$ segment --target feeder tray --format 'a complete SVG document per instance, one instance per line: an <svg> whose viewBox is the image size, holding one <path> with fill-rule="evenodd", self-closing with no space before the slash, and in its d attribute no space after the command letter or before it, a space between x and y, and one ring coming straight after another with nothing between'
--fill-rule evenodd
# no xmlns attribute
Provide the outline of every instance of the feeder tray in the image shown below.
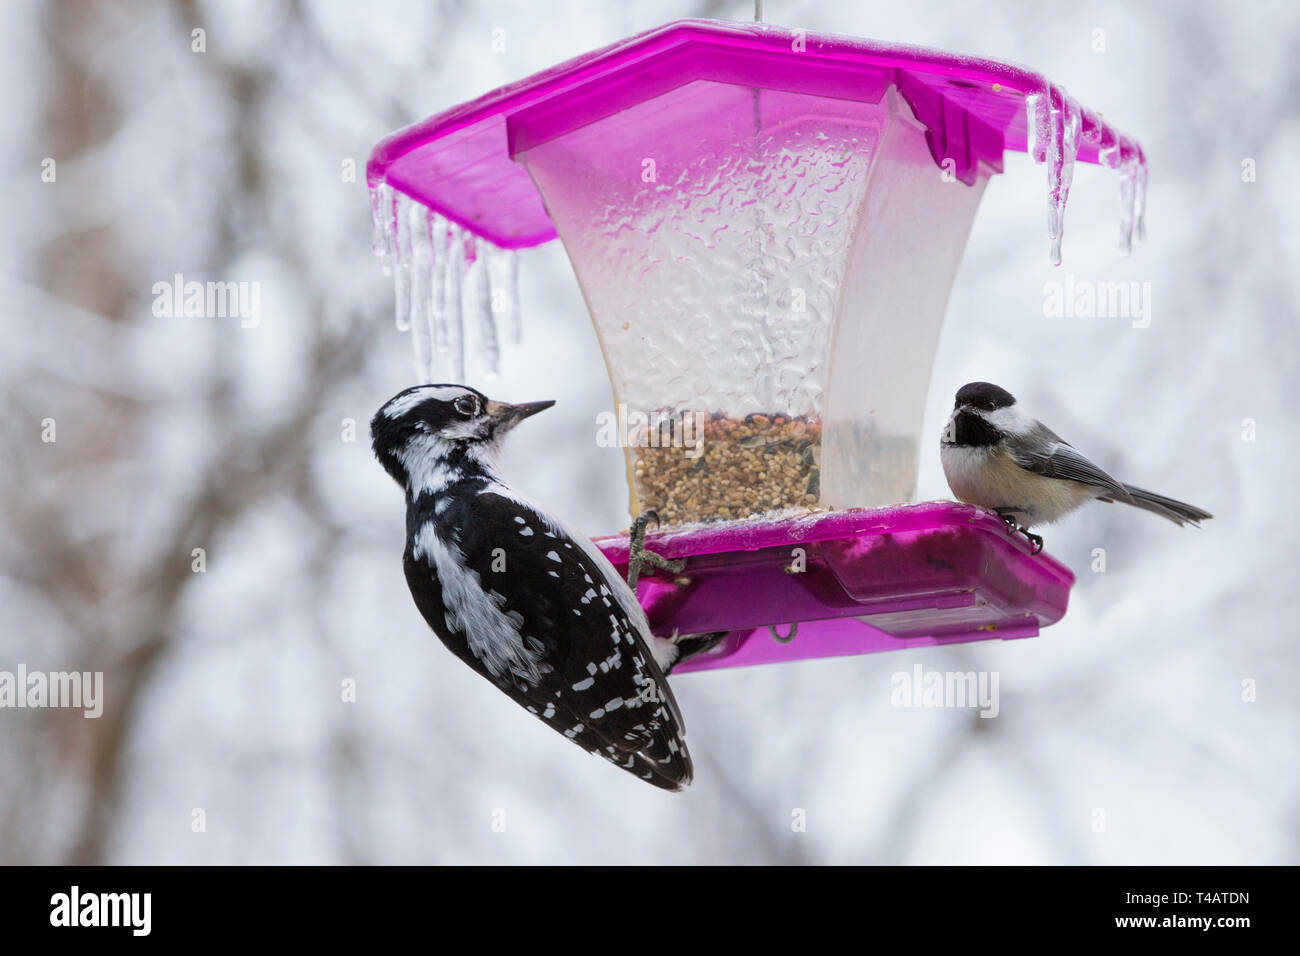
<svg viewBox="0 0 1300 956"><path fill-rule="evenodd" d="M399 131L377 145L368 164L377 251L394 277L399 326L411 328L421 380L495 371L502 300L514 327L513 251L561 237L588 304L613 386L618 440L627 450L631 514L654 508L664 525L646 546L687 564L681 575L648 574L637 589L656 634L731 632L717 648L681 670L874 651L910 645L1033 635L1063 615L1073 577L1048 555L1033 555L986 511L951 504L901 505L914 499L924 402L948 296L985 183L1002 169L1005 149L1025 151L1046 167L1049 253L1058 262L1074 161L1103 163L1121 174L1121 248L1142 238L1146 167L1140 147L1036 73L1009 64L766 25L693 20L675 22L573 60ZM626 536L597 540L616 565L626 566L628 542Z"/></svg>
<svg viewBox="0 0 1300 956"><path fill-rule="evenodd" d="M665 558L687 558L688 566L678 576L641 578L637 594L657 635L729 632L728 637L711 650L680 664L674 672L864 653L915 646L1032 636L1064 615L1073 576L1068 568L1046 555L1030 558L1024 537L1008 535L1003 521L980 508L948 503L929 503L888 509L855 509L782 520L758 519L647 535L646 545ZM595 539L618 569L625 573L629 556L626 536Z"/></svg>

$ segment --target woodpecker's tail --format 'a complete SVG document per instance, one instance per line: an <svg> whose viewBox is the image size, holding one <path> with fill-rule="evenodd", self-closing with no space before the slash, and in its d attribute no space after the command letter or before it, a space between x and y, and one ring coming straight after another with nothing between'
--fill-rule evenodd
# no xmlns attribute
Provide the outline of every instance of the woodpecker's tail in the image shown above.
<svg viewBox="0 0 1300 956"><path fill-rule="evenodd" d="M1126 503L1162 516L1181 526L1188 522L1196 526L1202 520L1211 519L1213 515L1204 510L1183 502L1144 490L1131 485L1123 485L1131 497Z"/></svg>
<svg viewBox="0 0 1300 956"><path fill-rule="evenodd" d="M615 760L614 762L657 787L672 792L679 792L689 786L693 779L693 764L684 740L678 739L670 744L667 740L659 740L633 756L632 766Z"/></svg>

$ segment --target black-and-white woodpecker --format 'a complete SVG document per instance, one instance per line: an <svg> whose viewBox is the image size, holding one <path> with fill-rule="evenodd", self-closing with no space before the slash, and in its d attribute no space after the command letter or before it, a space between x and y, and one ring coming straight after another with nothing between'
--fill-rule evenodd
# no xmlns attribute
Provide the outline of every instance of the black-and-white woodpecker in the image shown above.
<svg viewBox="0 0 1300 956"><path fill-rule="evenodd" d="M565 530L557 520L504 485L495 472L496 453L503 436L520 421L553 405L552 401L513 405L490 400L474 389L458 385L427 385L406 389L387 402L371 420L372 449L381 464L406 492L407 528L404 567L410 591L425 620L451 652L544 723L584 749L661 788L675 792L691 783L693 766L685 743L683 718L664 676L679 650L673 642L653 636L635 595L601 552L588 539Z"/></svg>
<svg viewBox="0 0 1300 956"><path fill-rule="evenodd" d="M964 385L956 394L954 409L941 436L941 460L947 482L958 500L991 509L1025 533L1039 551L1043 540L1027 530L1032 526L1054 522L1089 501L1122 502L1158 514L1181 526L1214 517L1200 508L1117 481L1074 449L1042 423L1020 411L1013 396L1001 387L981 381Z"/></svg>

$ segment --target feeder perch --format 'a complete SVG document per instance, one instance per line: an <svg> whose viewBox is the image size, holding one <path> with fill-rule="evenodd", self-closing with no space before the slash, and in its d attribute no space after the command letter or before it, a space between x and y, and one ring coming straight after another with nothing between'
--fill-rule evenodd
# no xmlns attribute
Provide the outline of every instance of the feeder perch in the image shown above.
<svg viewBox="0 0 1300 956"><path fill-rule="evenodd" d="M637 590L656 634L729 632L719 646L679 670L870 652L918 644L1033 636L1064 614L1073 576L1049 555L1035 555L987 511L949 503L914 504L918 449L934 445L920 433L930 373L948 295L985 185L1008 149L1028 152L1047 168L1048 254L1059 264L1064 212L1075 160L1105 164L1121 174L1121 248L1141 239L1147 168L1140 147L1036 73L1004 63L765 25L694 20L675 22L565 63L391 135L374 149L368 165L377 252L394 275L399 326L412 328L419 377L461 379L469 364L493 372L502 311L516 325L512 251L561 238L577 275L605 356L628 461L632 515L654 508L662 523L646 542L659 555L687 562L681 574L646 573ZM628 540L626 534L596 540L619 569L627 569Z"/></svg>

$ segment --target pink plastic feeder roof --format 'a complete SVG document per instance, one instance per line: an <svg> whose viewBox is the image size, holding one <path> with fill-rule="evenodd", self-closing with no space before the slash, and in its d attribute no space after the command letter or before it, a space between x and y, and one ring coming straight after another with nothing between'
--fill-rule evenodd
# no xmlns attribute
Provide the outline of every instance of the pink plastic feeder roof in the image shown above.
<svg viewBox="0 0 1300 956"><path fill-rule="evenodd" d="M371 186L385 182L453 221L504 248L523 248L549 241L557 234L529 174L511 156L692 81L704 80L877 103L888 85L895 85L928 131L929 147L937 163L950 159L957 179L973 183L979 161L1001 172L1003 150L1028 150L1025 95L1042 94L1059 110L1064 94L1040 74L1012 64L916 48L762 24L683 19L579 57L392 134L375 146L366 169ZM1142 158L1141 148L1088 109L1081 110L1077 160L1096 163L1106 149L1120 158Z"/></svg>

